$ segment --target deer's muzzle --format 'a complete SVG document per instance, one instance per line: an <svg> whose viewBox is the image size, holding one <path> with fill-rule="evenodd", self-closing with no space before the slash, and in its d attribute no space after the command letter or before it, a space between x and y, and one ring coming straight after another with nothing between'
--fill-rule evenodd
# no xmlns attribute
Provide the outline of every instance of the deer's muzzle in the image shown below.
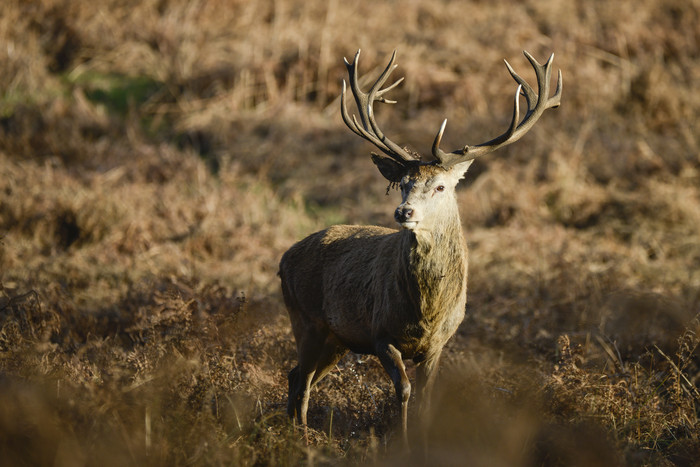
<svg viewBox="0 0 700 467"><path fill-rule="evenodd" d="M395 211L394 216L396 221L403 227L409 229L413 229L418 223L414 217L415 210L410 206L401 204Z"/></svg>

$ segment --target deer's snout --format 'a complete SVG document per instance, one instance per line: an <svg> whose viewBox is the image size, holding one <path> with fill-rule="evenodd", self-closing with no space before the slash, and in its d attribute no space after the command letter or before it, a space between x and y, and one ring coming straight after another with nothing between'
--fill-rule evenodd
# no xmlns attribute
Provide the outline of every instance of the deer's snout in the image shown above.
<svg viewBox="0 0 700 467"><path fill-rule="evenodd" d="M405 228L411 228L417 224L414 214L415 212L413 208L409 205L402 204L396 209L394 214L395 220Z"/></svg>

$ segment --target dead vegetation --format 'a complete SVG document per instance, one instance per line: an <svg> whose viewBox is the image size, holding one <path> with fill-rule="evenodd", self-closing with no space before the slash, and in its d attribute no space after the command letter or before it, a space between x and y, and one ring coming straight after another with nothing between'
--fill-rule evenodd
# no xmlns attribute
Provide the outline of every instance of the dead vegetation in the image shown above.
<svg viewBox="0 0 700 467"><path fill-rule="evenodd" d="M542 60L553 51L565 77L562 107L522 141L489 160L475 162L458 196L470 248L470 276L467 318L445 351L427 441L428 455L439 464L504 465L694 465L700 457L699 392L700 235L700 148L696 122L700 120L700 5L697 0L469 2L404 3L295 1L7 1L0 16L0 421L0 456L6 464L112 465L398 463L409 459L393 449L397 415L391 385L376 361L352 355L343 359L314 396L308 437L285 420L286 372L292 365L294 346L276 275L279 257L292 243L316 229L336 222L391 224L396 196L384 197L385 185L368 158L369 148L341 124L338 99L343 59L361 46L367 71L381 67L394 47L400 49L399 73L408 79L395 93L399 103L380 117L397 142L426 153L442 118L451 120L442 146L450 147L498 135L510 110L510 80L500 60L526 70L523 48Z"/></svg>

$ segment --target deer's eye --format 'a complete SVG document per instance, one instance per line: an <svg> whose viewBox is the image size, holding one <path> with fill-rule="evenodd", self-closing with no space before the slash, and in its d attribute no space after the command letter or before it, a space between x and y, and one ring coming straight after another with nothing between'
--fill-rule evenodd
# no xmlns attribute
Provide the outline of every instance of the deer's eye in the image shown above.
<svg viewBox="0 0 700 467"><path fill-rule="evenodd" d="M445 188L444 185L439 185L434 189L438 192L443 192Z"/></svg>

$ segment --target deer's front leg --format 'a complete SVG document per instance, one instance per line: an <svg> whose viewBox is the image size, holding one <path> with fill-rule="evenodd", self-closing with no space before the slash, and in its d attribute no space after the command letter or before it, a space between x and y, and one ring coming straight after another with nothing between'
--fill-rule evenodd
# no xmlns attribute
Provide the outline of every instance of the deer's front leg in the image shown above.
<svg viewBox="0 0 700 467"><path fill-rule="evenodd" d="M423 361L418 363L416 369L417 400L420 416L420 421L427 424L430 410L430 406L433 386L435 382L440 354L439 352L435 355L430 356Z"/></svg>
<svg viewBox="0 0 700 467"><path fill-rule="evenodd" d="M410 397L411 389L411 385L405 371L405 366L402 359L401 353L391 343L379 340L376 345L376 354L385 369L389 375L394 385L397 397L401 407L402 429L404 443L408 445L407 429L408 407L408 401Z"/></svg>

